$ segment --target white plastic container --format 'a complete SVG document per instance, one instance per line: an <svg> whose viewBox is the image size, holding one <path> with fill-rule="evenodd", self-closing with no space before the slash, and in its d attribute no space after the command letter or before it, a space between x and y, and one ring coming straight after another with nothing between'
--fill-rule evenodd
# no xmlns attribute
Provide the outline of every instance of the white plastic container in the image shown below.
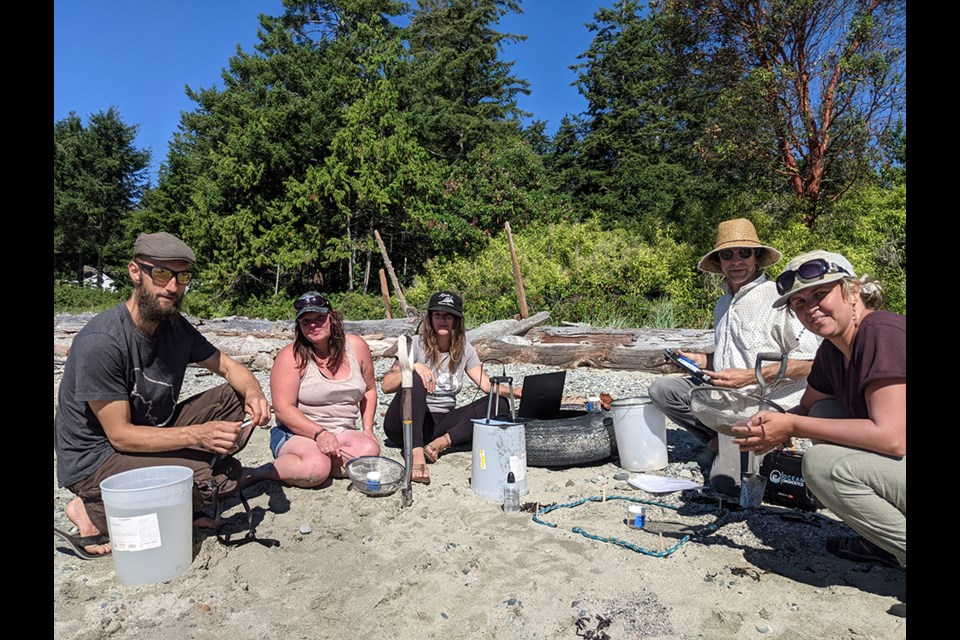
<svg viewBox="0 0 960 640"><path fill-rule="evenodd" d="M169 465L136 469L111 476L100 483L117 577L121 583L126 585L149 584L173 579L181 575L192 563L192 500L193 472L189 467Z"/></svg>
<svg viewBox="0 0 960 640"><path fill-rule="evenodd" d="M611 410L621 467L626 470L637 472L657 470L666 467L668 463L665 418L664 414L654 406L648 397L636 397L617 400L611 403Z"/></svg>
<svg viewBox="0 0 960 640"><path fill-rule="evenodd" d="M507 476L508 472L513 472L518 491L520 496L527 495L526 466L526 443L525 428L523 424L494 420L474 419L471 477L471 486L476 495L502 503Z"/></svg>

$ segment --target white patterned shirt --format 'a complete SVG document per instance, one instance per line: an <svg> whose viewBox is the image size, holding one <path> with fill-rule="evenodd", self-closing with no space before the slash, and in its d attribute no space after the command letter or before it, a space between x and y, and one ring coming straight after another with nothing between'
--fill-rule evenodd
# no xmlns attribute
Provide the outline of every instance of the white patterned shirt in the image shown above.
<svg viewBox="0 0 960 640"><path fill-rule="evenodd" d="M774 283L761 274L757 279L742 286L734 296L730 292L729 283L725 280L722 286L726 292L717 302L714 311L715 350L713 357L713 366L716 371L728 368L755 369L757 355L763 352L786 353L791 360L813 360L822 338L806 330L797 318L784 307L775 310L772 305L779 296ZM769 398L787 410L797 405L806 386L806 376L782 387L769 394ZM759 384L743 387L743 391L759 391ZM765 361L764 366L772 363Z"/></svg>

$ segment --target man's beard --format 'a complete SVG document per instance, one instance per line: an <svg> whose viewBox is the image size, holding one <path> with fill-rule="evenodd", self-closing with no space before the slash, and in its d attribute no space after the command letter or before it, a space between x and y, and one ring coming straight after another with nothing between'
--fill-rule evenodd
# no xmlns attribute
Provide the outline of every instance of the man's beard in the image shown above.
<svg viewBox="0 0 960 640"><path fill-rule="evenodd" d="M160 305L156 296L151 294L140 284L136 285L137 295L136 300L140 318L145 321L152 324L168 324L180 316L180 307L183 299L182 295L178 297L170 308L165 308Z"/></svg>

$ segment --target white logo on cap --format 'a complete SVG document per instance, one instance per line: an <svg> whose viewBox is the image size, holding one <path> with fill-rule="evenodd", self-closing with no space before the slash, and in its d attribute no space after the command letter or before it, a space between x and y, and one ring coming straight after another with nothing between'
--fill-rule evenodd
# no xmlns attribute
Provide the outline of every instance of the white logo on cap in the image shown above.
<svg viewBox="0 0 960 640"><path fill-rule="evenodd" d="M450 294L443 294L438 301L438 305L439 304L450 306L455 306L453 298Z"/></svg>

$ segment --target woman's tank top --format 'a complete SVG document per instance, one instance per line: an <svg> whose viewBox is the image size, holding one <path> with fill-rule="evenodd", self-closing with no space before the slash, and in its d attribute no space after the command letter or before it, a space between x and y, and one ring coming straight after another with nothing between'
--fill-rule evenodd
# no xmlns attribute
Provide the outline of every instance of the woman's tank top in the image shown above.
<svg viewBox="0 0 960 640"><path fill-rule="evenodd" d="M348 341L345 345L345 356L351 372L348 378L341 380L334 380L324 376L313 359L307 364L304 376L301 380L298 395L298 408L309 418L319 426L335 434L348 429L356 429L359 415L359 404L365 394L366 386L361 373L359 364Z"/></svg>

